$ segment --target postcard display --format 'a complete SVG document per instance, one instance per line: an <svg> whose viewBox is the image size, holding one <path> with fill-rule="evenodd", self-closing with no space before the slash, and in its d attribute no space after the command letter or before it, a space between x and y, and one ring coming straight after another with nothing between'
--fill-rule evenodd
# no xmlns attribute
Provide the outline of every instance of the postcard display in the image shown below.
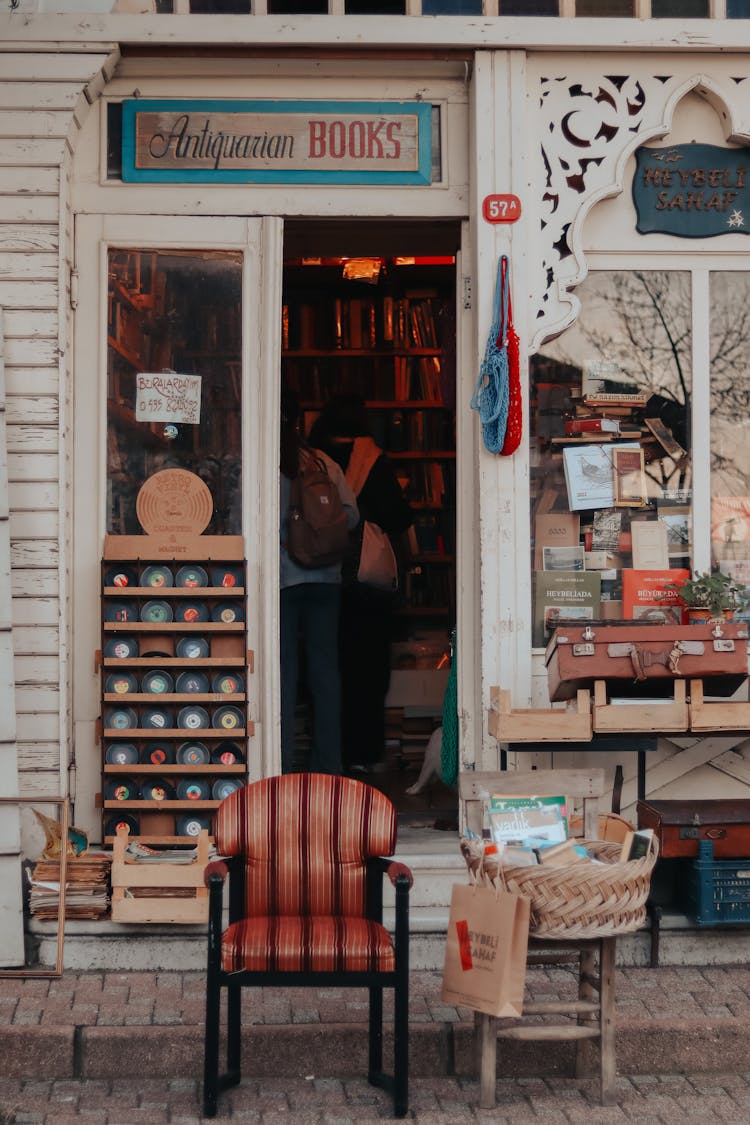
<svg viewBox="0 0 750 1125"><path fill-rule="evenodd" d="M166 469L149 478L138 493L137 514L145 535L106 537L101 568L101 716L103 841L113 843L118 825L124 824L131 835L150 845L184 839L194 843L202 828L212 829L212 813L223 798L246 782L249 738L255 733L248 714L247 677L252 671L252 653L248 650L246 576L242 537L201 535L211 518L213 503L208 488L198 476L181 469Z"/></svg>

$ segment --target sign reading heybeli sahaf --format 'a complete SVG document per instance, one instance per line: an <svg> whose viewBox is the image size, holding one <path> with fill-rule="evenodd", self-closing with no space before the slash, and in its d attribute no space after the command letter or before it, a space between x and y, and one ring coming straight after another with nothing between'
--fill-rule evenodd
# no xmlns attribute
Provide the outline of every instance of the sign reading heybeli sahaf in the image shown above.
<svg viewBox="0 0 750 1125"><path fill-rule="evenodd" d="M633 198L637 214L637 230L641 233L661 232L683 237L699 238L731 233L750 234L750 148L730 148L705 144L684 144L663 148L640 148L636 153L636 171L633 181Z"/></svg>
<svg viewBox="0 0 750 1125"><path fill-rule="evenodd" d="M306 183L372 183L429 184L431 169L431 106L423 103L367 102L202 101L137 99L123 102L123 177L124 181Z"/></svg>
<svg viewBox="0 0 750 1125"><path fill-rule="evenodd" d="M136 420L146 422L167 422L199 425L200 419L202 377L197 375L183 375L172 372L157 373L140 373L136 375Z"/></svg>

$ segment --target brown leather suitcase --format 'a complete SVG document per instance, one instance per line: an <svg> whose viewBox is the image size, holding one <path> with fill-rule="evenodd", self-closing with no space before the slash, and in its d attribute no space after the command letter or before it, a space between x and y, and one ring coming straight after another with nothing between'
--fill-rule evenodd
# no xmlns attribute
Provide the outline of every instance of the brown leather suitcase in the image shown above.
<svg viewBox="0 0 750 1125"><path fill-rule="evenodd" d="M637 622L606 624L595 622L584 625L559 625L551 639L545 652L550 700L556 701L574 698L578 689L591 688L595 680L618 681L612 687L617 693L641 696L671 695L674 679L702 678L707 694L725 696L733 694L748 676L747 625L743 622L724 621L697 625L645 625Z"/></svg>
<svg viewBox="0 0 750 1125"><path fill-rule="evenodd" d="M688 800L638 801L637 806L638 828L652 828L659 839L661 859L697 857L699 840L713 841L715 859L750 857L750 799L712 799L708 800Z"/></svg>

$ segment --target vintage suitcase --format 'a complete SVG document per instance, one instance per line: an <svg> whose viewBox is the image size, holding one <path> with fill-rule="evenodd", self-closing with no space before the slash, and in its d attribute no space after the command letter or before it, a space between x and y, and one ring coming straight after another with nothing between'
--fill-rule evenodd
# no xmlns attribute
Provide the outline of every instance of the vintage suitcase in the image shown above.
<svg viewBox="0 0 750 1125"><path fill-rule="evenodd" d="M547 647L545 655L550 699L556 701L574 698L579 689L590 688L595 680L617 681L611 688L619 695L644 696L671 695L674 679L700 678L704 680L706 694L725 696L733 694L748 676L747 625L743 622L724 621L697 625L645 625L636 621L631 623L605 624L597 622L558 626Z"/></svg>
<svg viewBox="0 0 750 1125"><path fill-rule="evenodd" d="M700 840L712 840L714 847L714 857L719 858L750 857L750 799L724 799L641 801L637 803L638 828L652 828L660 841L660 859L686 858L698 857Z"/></svg>

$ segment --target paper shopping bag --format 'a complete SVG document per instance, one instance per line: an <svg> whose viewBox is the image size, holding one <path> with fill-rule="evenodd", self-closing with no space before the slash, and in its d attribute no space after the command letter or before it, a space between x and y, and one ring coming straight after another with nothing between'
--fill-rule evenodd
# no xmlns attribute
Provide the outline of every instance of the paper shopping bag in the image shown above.
<svg viewBox="0 0 750 1125"><path fill-rule="evenodd" d="M442 994L444 1002L468 1007L493 1016L516 1017L522 1015L529 929L530 899L504 890L483 884L461 885L453 885L446 947Z"/></svg>

